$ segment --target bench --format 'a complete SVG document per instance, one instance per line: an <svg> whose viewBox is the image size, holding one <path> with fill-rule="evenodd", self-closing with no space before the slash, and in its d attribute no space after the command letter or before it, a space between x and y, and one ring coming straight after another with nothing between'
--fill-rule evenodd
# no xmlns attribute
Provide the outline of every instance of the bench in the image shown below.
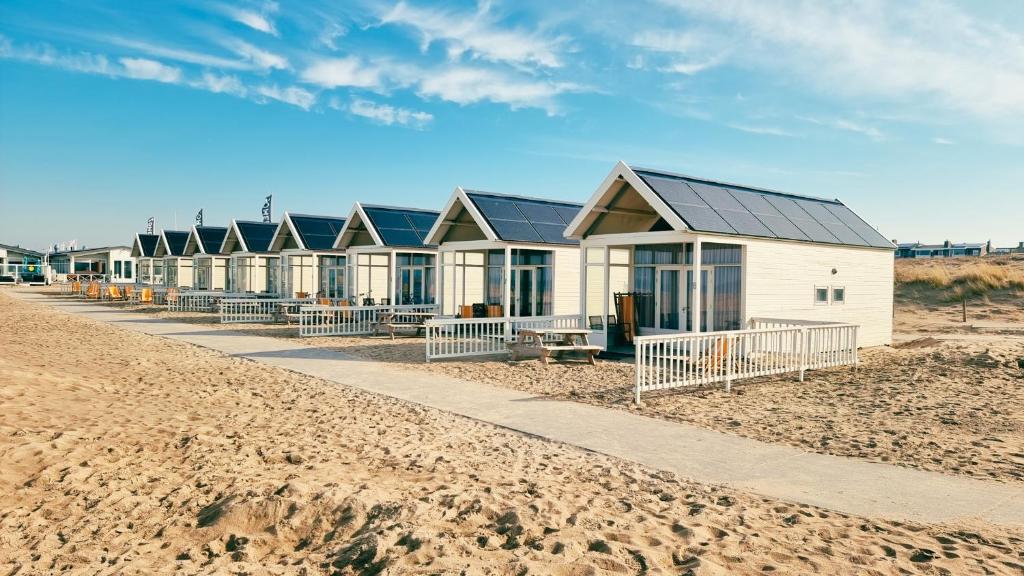
<svg viewBox="0 0 1024 576"><path fill-rule="evenodd" d="M393 341L395 338L395 332L400 329L407 329L414 328L415 332L414 336L419 337L426 327L425 322L379 322L375 328L374 335L380 335L380 331L386 331L390 336Z"/></svg>
<svg viewBox="0 0 1024 576"><path fill-rule="evenodd" d="M547 365L550 357L567 352L581 353L586 356L588 363L592 365L596 365L595 356L601 352L602 347L595 345L583 345L562 344L558 345L543 345L539 346L540 360L542 364Z"/></svg>

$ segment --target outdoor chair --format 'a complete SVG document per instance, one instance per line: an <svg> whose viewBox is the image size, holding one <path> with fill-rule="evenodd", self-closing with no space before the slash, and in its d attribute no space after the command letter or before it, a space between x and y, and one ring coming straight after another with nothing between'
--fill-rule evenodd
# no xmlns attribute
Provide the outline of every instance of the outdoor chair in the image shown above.
<svg viewBox="0 0 1024 576"><path fill-rule="evenodd" d="M460 305L459 308L460 312L459 313L459 317L465 319L471 319L473 316L473 306L469 305Z"/></svg>
<svg viewBox="0 0 1024 576"><path fill-rule="evenodd" d="M372 306L376 305L375 302L374 298L363 298L362 305L365 306Z"/></svg>
<svg viewBox="0 0 1024 576"><path fill-rule="evenodd" d="M599 314L595 316L588 316L589 324L589 329L594 330L603 330L604 326L602 322L602 318Z"/></svg>
<svg viewBox="0 0 1024 576"><path fill-rule="evenodd" d="M153 288L142 288L140 291L139 302L142 303L153 304Z"/></svg>
<svg viewBox="0 0 1024 576"><path fill-rule="evenodd" d="M492 318L498 318L503 317L503 308L501 304L489 304L487 307L487 317Z"/></svg>
<svg viewBox="0 0 1024 576"><path fill-rule="evenodd" d="M482 303L472 304L472 318L487 318L487 305Z"/></svg>

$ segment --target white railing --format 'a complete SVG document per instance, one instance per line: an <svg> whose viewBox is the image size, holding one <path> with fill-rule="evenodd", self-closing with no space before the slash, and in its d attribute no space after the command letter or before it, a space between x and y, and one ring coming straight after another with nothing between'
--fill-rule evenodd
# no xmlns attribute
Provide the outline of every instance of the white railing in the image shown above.
<svg viewBox="0 0 1024 576"><path fill-rule="evenodd" d="M216 312L218 304L222 299L237 298L242 298L251 299L253 294L241 293L233 293L221 291L202 291L195 290L191 291L181 291L177 299L172 300L168 302L168 310L182 312Z"/></svg>
<svg viewBox="0 0 1024 576"><path fill-rule="evenodd" d="M439 305L423 304L425 305L387 305L365 306L325 306L321 305L303 306L299 311L299 335L311 337L320 336L346 336L372 334L376 331L381 313L394 313L393 322L417 323L423 316L403 316L403 314L425 314L438 313Z"/></svg>
<svg viewBox="0 0 1024 576"><path fill-rule="evenodd" d="M680 387L703 386L722 382L728 391L735 380L793 372L799 372L802 382L805 370L844 365L857 365L857 325L816 323L791 327L775 327L705 333L641 336L635 337L635 400L639 404L641 392ZM784 321L772 321L768 324L780 324Z"/></svg>
<svg viewBox="0 0 1024 576"><path fill-rule="evenodd" d="M507 343L515 341L520 330L525 329L554 328L579 328L583 323L580 315L560 315L553 316L514 318L485 318L463 319L445 318L435 319L427 322L426 338L426 361L437 359L503 354L509 353Z"/></svg>
<svg viewBox="0 0 1024 576"><path fill-rule="evenodd" d="M305 299L283 298L233 298L220 300L220 323L259 323L274 322L279 320L281 305L303 306L313 303L315 299L309 298Z"/></svg>

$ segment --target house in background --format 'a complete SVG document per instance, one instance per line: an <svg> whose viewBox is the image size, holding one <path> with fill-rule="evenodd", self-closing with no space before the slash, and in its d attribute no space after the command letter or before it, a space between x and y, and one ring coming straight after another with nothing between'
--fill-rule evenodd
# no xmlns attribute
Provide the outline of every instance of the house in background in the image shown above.
<svg viewBox="0 0 1024 576"><path fill-rule="evenodd" d="M138 233L135 237L132 247L131 256L135 259L137 266L137 283L148 285L161 285L163 281L163 260L154 257L161 237L157 234L150 234Z"/></svg>
<svg viewBox="0 0 1024 576"><path fill-rule="evenodd" d="M941 244L923 244L919 242L898 244L895 254L896 258L935 258L969 256L984 256L992 252L991 241L980 243L954 243L947 240Z"/></svg>
<svg viewBox="0 0 1024 576"><path fill-rule="evenodd" d="M232 220L220 250L220 254L227 254L229 259L227 290L233 292L247 293L277 294L279 290L279 266L280 256L270 250L270 245L277 228L278 223Z"/></svg>
<svg viewBox="0 0 1024 576"><path fill-rule="evenodd" d="M285 212L271 242L270 252L281 253L281 293L283 297L295 297L299 294L329 298L345 298L345 251L332 248L345 224L345 218L341 217L294 214Z"/></svg>
<svg viewBox="0 0 1024 576"><path fill-rule="evenodd" d="M17 283L42 285L48 283L48 275L45 263L45 255L41 252L24 248L17 245L0 244L0 284L13 284Z"/></svg>
<svg viewBox="0 0 1024 576"><path fill-rule="evenodd" d="M628 327L635 329L635 335L746 329L753 317L858 323L860 346L890 344L892 335L894 245L841 202L737 185L653 170L635 169L620 161L565 230L567 237L581 241L583 315L600 328L593 341L606 346L629 345Z"/></svg>
<svg viewBox="0 0 1024 576"><path fill-rule="evenodd" d="M438 301L443 315L467 315L466 307L476 306L476 314L494 317L517 317L580 314L580 272L579 241L564 237L565 227L582 208L581 204L460 189L455 190L427 235L426 244L437 245L441 269Z"/></svg>
<svg viewBox="0 0 1024 576"><path fill-rule="evenodd" d="M197 290L224 290L226 286L228 273L228 257L219 253L228 229L227 227L206 226L192 226L183 255L192 258L193 278L193 287Z"/></svg>
<svg viewBox="0 0 1024 576"><path fill-rule="evenodd" d="M993 249L992 253L997 254L1024 254L1024 241L1020 241L1016 247L1009 247L997 248Z"/></svg>
<svg viewBox="0 0 1024 576"><path fill-rule="evenodd" d="M163 260L163 286L178 288L191 288L193 281L193 259L189 256L185 256L185 250L190 233L186 231L162 230L154 257Z"/></svg>
<svg viewBox="0 0 1024 576"><path fill-rule="evenodd" d="M370 302L377 304L436 304L436 265L437 247L424 243L427 234L439 216L439 212L412 208L366 205L356 202L333 246L337 249L346 253L348 296L358 304Z"/></svg>
<svg viewBox="0 0 1024 576"><path fill-rule="evenodd" d="M69 275L76 275L80 277L97 280L101 279L114 283L135 283L135 262L132 256L132 248L125 246L111 246L88 249L81 249L54 252L49 255L48 259L51 271L57 281L65 281Z"/></svg>

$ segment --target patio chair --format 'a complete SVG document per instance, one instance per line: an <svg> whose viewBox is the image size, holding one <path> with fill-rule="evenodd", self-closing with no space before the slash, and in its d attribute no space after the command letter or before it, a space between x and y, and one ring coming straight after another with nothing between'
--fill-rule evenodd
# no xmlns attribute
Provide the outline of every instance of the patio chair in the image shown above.
<svg viewBox="0 0 1024 576"><path fill-rule="evenodd" d="M503 308L501 304L489 304L487 307L487 317L492 318L498 318L503 317Z"/></svg>
<svg viewBox="0 0 1024 576"><path fill-rule="evenodd" d="M589 329L594 330L603 330L604 326L602 322L602 317L599 315L595 315L591 316L588 316L589 325Z"/></svg>
<svg viewBox="0 0 1024 576"><path fill-rule="evenodd" d="M362 302L362 306L375 306L375 299L373 298L363 298Z"/></svg>
<svg viewBox="0 0 1024 576"><path fill-rule="evenodd" d="M148 287L140 289L139 303L153 304L153 289Z"/></svg>
<svg viewBox="0 0 1024 576"><path fill-rule="evenodd" d="M477 303L472 305L472 318L487 318L487 308L486 304L481 303Z"/></svg>
<svg viewBox="0 0 1024 576"><path fill-rule="evenodd" d="M295 297L298 299L305 299L309 297L309 293L300 291L295 293Z"/></svg>
<svg viewBox="0 0 1024 576"><path fill-rule="evenodd" d="M459 317L465 319L471 319L473 316L473 305L459 305Z"/></svg>

